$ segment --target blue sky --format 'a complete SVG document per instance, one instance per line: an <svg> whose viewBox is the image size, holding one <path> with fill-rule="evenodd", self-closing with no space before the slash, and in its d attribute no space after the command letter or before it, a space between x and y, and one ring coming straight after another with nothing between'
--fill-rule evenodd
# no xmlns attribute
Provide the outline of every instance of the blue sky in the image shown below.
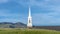
<svg viewBox="0 0 60 34"><path fill-rule="evenodd" d="M27 24L28 12L29 4L31 7L32 17L33 21L33 25L42 26L59 26L60 24L60 0L0 0L0 22L21 22Z"/></svg>

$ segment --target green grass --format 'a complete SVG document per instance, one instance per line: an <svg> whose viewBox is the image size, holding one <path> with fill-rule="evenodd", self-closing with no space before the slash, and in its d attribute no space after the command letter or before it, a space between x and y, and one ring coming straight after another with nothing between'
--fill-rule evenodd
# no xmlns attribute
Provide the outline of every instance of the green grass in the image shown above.
<svg viewBox="0 0 60 34"><path fill-rule="evenodd" d="M0 34L60 34L60 31L51 30L39 29L21 29L17 28L13 29L9 28L0 28Z"/></svg>

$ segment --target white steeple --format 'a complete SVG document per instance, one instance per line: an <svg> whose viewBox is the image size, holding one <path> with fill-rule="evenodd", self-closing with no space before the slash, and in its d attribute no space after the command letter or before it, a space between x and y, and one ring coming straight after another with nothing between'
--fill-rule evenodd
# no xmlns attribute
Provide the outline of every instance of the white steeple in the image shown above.
<svg viewBox="0 0 60 34"><path fill-rule="evenodd" d="M29 5L29 10L28 21L27 27L30 28L32 28L32 21L31 10Z"/></svg>
<svg viewBox="0 0 60 34"><path fill-rule="evenodd" d="M30 6L29 7L29 17L31 17L31 13Z"/></svg>

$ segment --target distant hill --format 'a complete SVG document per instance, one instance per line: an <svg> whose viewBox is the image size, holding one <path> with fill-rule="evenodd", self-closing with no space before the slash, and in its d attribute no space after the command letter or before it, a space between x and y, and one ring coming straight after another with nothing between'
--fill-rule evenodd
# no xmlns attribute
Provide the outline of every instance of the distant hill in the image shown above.
<svg viewBox="0 0 60 34"><path fill-rule="evenodd" d="M26 28L26 24L25 24L21 22L14 23L12 22L0 22L0 28Z"/></svg>
<svg viewBox="0 0 60 34"><path fill-rule="evenodd" d="M60 31L60 26L33 26L33 28L38 29L43 29L54 30Z"/></svg>
<svg viewBox="0 0 60 34"><path fill-rule="evenodd" d="M9 22L0 22L0 28L26 28L27 26L27 25L21 22L15 22L17 23ZM60 26L33 26L34 29L44 29L55 30L59 30L60 32Z"/></svg>

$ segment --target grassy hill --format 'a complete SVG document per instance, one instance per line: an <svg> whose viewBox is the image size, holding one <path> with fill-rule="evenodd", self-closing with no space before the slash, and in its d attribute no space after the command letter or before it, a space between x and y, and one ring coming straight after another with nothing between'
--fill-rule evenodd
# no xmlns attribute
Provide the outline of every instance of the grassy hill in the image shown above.
<svg viewBox="0 0 60 34"><path fill-rule="evenodd" d="M0 28L0 34L60 34L60 31L51 30L39 29L24 29L14 28L16 29L8 28Z"/></svg>
<svg viewBox="0 0 60 34"><path fill-rule="evenodd" d="M0 28L25 28L26 26L27 25L21 22L11 23L13 22L0 22Z"/></svg>
<svg viewBox="0 0 60 34"><path fill-rule="evenodd" d="M20 22L15 23L9 22L1 22L0 25L0 34L60 34L60 26L36 26L32 28L34 29L26 29L26 24L24 24ZM24 28L25 28L25 29L24 30ZM50 30L47 30L48 29ZM57 31L56 32L56 30L57 30Z"/></svg>

